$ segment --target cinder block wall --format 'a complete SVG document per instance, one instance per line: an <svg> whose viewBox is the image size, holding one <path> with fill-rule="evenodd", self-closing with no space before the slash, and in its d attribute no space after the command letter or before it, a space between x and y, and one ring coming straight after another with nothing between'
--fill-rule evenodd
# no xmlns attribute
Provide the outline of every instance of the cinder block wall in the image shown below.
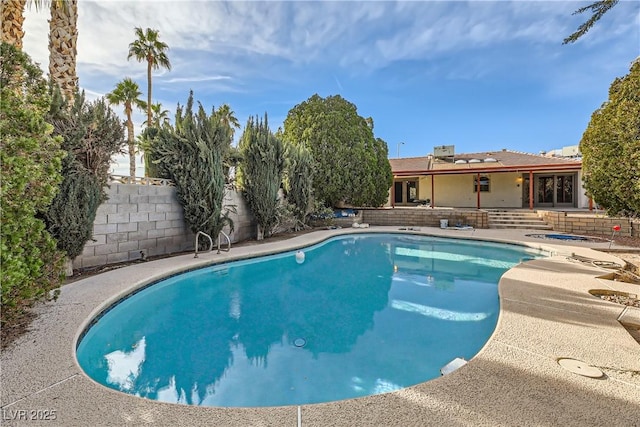
<svg viewBox="0 0 640 427"><path fill-rule="evenodd" d="M555 231L579 234L588 234L611 235L613 226L620 225L621 228L618 234L624 236L631 236L634 231L634 228L631 220L627 218L615 218L586 214L572 214L568 212L537 210L538 215L548 224L552 226Z"/></svg>
<svg viewBox="0 0 640 427"><path fill-rule="evenodd" d="M440 227L440 220L445 219L449 220L449 226L454 226L457 224L473 226L475 228L488 228L488 216L486 211L473 209L468 210L462 209L399 208L366 209L362 209L363 215L362 222L372 225L413 226L417 226Z"/></svg>
<svg viewBox="0 0 640 427"><path fill-rule="evenodd" d="M94 224L93 241L87 243L82 254L73 261L74 268L84 268L140 259L143 253L147 256L163 255L190 250L194 248L195 237L185 224L183 210L176 197L176 188L171 186L158 186L114 183L106 189L109 199L99 207ZM254 231L253 219L241 195L231 190L225 199L225 205L234 205L238 213L232 215L235 225L235 231L230 234L232 243L249 238Z"/></svg>
<svg viewBox="0 0 640 427"><path fill-rule="evenodd" d="M233 208L234 212L230 216L234 223L234 230L232 234L227 226L224 230L225 233L230 236L232 242L236 242L251 239L256 237L257 231L255 220L249 208L249 207L241 193L235 190L228 190L225 196L223 203L226 206Z"/></svg>

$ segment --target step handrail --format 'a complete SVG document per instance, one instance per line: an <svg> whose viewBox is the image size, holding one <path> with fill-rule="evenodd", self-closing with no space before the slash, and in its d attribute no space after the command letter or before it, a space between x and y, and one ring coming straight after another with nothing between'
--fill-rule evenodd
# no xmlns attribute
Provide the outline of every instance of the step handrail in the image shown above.
<svg viewBox="0 0 640 427"><path fill-rule="evenodd" d="M213 247L213 242L212 238L208 234L201 231L196 232L195 245L195 253L194 258L198 258L199 237L201 235L205 236L209 241L209 249L204 252L208 252L212 251Z"/></svg>
<svg viewBox="0 0 640 427"><path fill-rule="evenodd" d="M231 245L230 239L228 235L222 231L221 230L218 236L218 243L217 241L218 252L216 253L220 254L221 252L221 243L220 241L221 235L224 236L227 241L227 249L222 249L229 253Z"/></svg>

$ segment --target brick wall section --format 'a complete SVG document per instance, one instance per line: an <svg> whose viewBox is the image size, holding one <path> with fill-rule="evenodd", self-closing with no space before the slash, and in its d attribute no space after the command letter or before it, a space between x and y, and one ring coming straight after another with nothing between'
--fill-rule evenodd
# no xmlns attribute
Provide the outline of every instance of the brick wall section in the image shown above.
<svg viewBox="0 0 640 427"><path fill-rule="evenodd" d="M194 249L195 236L185 224L183 210L176 197L176 188L169 186L150 186L130 184L114 184L106 189L109 199L99 207L95 218L93 241L87 243L82 254L73 261L74 268L84 268L140 259L143 253L147 256L163 255ZM236 230L230 236L232 242L250 238L255 228L252 224L253 220L241 196L235 192L230 192L225 199L225 205L235 205L237 214L232 215Z"/></svg>
<svg viewBox="0 0 640 427"><path fill-rule="evenodd" d="M473 226L475 228L488 228L488 216L486 211L472 209L468 210L462 209L441 209L419 208L397 208L363 209L363 218L361 222L372 225L399 226L417 226L440 227L440 219L447 219L451 227L457 224Z"/></svg>
<svg viewBox="0 0 640 427"><path fill-rule="evenodd" d="M578 234L587 234L610 235L612 232L612 227L619 224L621 228L618 234L624 236L630 236L634 233L639 234L638 227L640 223L636 222L635 225L629 218L614 218L598 216L594 214L571 214L570 212L537 210L538 215L548 224L552 226L554 231Z"/></svg>

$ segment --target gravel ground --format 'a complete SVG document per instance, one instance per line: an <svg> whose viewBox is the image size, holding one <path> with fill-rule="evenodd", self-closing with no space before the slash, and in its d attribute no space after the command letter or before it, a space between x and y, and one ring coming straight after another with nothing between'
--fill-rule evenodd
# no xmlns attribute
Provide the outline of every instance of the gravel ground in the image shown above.
<svg viewBox="0 0 640 427"><path fill-rule="evenodd" d="M629 306L636 307L640 308L640 300L636 298L631 298L627 296L623 295L598 295L601 299L619 304Z"/></svg>

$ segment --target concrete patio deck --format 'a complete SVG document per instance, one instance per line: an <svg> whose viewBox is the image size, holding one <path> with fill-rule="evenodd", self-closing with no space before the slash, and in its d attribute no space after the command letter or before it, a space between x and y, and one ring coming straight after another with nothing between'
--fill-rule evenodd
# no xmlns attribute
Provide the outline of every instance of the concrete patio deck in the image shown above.
<svg viewBox="0 0 640 427"><path fill-rule="evenodd" d="M309 245L334 235L352 232L398 231L398 227L373 227L369 229L323 230L302 235L289 240L234 248L228 253L179 256L130 266L87 278L62 287L59 301L39 306L31 330L0 355L2 425L120 426L127 425L197 426L529 426L640 426L640 346L616 320L625 307L590 296L589 289L604 289L640 293L637 285L598 279L606 270L587 264L568 261L567 256L573 254L608 261L620 261L610 255L591 249L608 247L608 243L564 242L531 238L524 235L540 231L438 229L425 227L408 233L520 243L556 252L556 256L520 264L503 275L499 285L501 312L496 330L481 352L463 367L446 376L395 392L355 399L314 405L260 408L207 408L155 402L111 390L90 380L76 363L75 346L80 333L94 315L132 290L173 272L246 256L271 253ZM602 379L592 379L569 372L558 365L557 358L574 358L601 369L606 374Z"/></svg>

